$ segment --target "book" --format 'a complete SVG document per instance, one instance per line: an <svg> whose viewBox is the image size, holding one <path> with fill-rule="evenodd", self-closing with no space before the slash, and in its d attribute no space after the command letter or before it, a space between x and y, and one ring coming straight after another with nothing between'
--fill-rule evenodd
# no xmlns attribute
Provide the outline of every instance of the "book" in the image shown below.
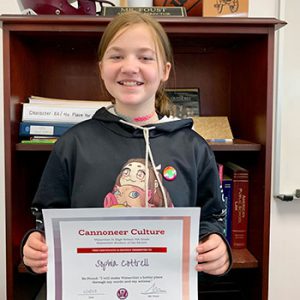
<svg viewBox="0 0 300 300"><path fill-rule="evenodd" d="M200 135L209 142L232 142L233 140L233 136L229 122L227 117L225 116L195 116L192 118L194 123L193 129Z"/></svg>
<svg viewBox="0 0 300 300"><path fill-rule="evenodd" d="M25 103L24 103L23 104L22 117L22 121L48 122L67 123L78 123L85 120L90 119L99 108L98 106L92 107L76 106L78 107L62 104L58 105L52 104Z"/></svg>
<svg viewBox="0 0 300 300"><path fill-rule="evenodd" d="M172 109L172 116L182 118L197 116L201 115L200 104L200 93L198 88L179 88L171 89L167 88L169 89L165 89L165 93L169 98L173 105Z"/></svg>
<svg viewBox="0 0 300 300"><path fill-rule="evenodd" d="M220 183L222 183L224 174L224 165L220 163L217 163L218 172L220 180Z"/></svg>
<svg viewBox="0 0 300 300"><path fill-rule="evenodd" d="M74 123L53 123L31 122L21 121L19 127L19 135L20 137L41 136L56 136L58 137L65 133L68 129L75 125Z"/></svg>
<svg viewBox="0 0 300 300"><path fill-rule="evenodd" d="M225 174L223 176L222 185L223 195L225 203L226 209L225 228L225 236L230 245L231 243L231 233L232 213L232 178Z"/></svg>
<svg viewBox="0 0 300 300"><path fill-rule="evenodd" d="M231 225L231 247L234 249L242 249L247 247L247 243L248 209L248 202L249 178L249 174L248 170L234 163L230 162L226 162L224 165L224 172L232 178L232 186Z"/></svg>
<svg viewBox="0 0 300 300"><path fill-rule="evenodd" d="M45 104L62 105L78 107L78 106L83 107L102 107L111 105L111 101L104 101L84 100L71 100L58 98L54 98L44 97L32 95L33 96L28 97L28 103Z"/></svg>
<svg viewBox="0 0 300 300"><path fill-rule="evenodd" d="M22 144L54 144L57 140L57 138L55 137L50 137L52 138L46 137L31 137L30 139L22 140L21 141Z"/></svg>

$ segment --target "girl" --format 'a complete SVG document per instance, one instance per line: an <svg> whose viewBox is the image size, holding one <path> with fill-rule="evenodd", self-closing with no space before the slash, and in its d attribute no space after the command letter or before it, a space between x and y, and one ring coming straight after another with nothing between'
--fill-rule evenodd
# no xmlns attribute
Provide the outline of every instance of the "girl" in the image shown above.
<svg viewBox="0 0 300 300"><path fill-rule="evenodd" d="M195 268L199 271L214 275L220 275L226 273L230 267L231 261L230 249L223 235L224 227L225 208L222 199L218 171L213 153L203 138L192 131L192 119L176 120L169 118L169 101L164 93L164 86L169 77L172 64L172 53L168 38L160 24L154 18L135 12L131 12L116 17L107 27L102 37L98 50L100 75L106 89L112 97L112 106L100 109L92 118L73 127L57 141L47 163L32 205L37 221L37 228L32 230L25 236L22 248L24 264L36 273L45 273L47 269L47 247L43 233L42 208L104 207L106 197L114 188L118 175L122 174L122 182L135 181L131 186L137 186L143 198L139 200L140 205L148 207L151 196L148 192L151 187L149 169L153 165L157 194L161 198L155 200L160 206L201 207L201 220L199 242L195 259L198 263ZM124 168L126 162L139 162L141 158L146 165L142 168L136 165ZM135 190L133 196L138 196ZM118 199L122 203L128 202Z"/></svg>

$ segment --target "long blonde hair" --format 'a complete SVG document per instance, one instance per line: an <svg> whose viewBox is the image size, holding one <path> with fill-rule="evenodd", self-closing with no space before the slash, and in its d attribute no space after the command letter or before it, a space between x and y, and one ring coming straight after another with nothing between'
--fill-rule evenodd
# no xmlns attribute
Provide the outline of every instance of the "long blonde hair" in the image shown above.
<svg viewBox="0 0 300 300"><path fill-rule="evenodd" d="M124 13L117 16L109 23L104 32L101 39L98 49L98 60L101 61L106 51L109 44L120 30L127 27L138 24L146 24L149 28L153 34L154 40L164 64L168 62L171 63L172 68L174 66L173 53L171 45L167 35L160 23L152 17L146 14L143 14L136 11L130 11L125 13ZM170 101L165 92L165 83L162 81L156 93L155 102L155 107L156 111L160 114L170 116Z"/></svg>

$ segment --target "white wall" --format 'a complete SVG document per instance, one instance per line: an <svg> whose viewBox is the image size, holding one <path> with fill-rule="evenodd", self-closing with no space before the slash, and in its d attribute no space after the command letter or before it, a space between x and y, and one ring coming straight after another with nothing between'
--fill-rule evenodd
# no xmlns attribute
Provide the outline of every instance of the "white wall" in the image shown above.
<svg viewBox="0 0 300 300"><path fill-rule="evenodd" d="M300 49L299 31L300 25L299 15L300 7L300 2L297 0L281 0L280 5L280 17L289 23L279 31L278 68L278 108L281 113L277 117L278 125L277 135L278 145L276 148L274 176L274 189L275 193L284 193L291 194L295 192L295 189L300 189L300 126L299 122L300 104L300 61L299 57ZM287 203L273 199L271 210L271 241L270 264L270 288L269 299L273 300L286 299L292 300L300 299L299 271L300 267L300 200L295 200Z"/></svg>
<svg viewBox="0 0 300 300"><path fill-rule="evenodd" d="M249 17L274 17L276 16L277 6L277 2L281 1L279 0L248 0L249 6ZM242 1L244 0L239 0Z"/></svg>
<svg viewBox="0 0 300 300"><path fill-rule="evenodd" d="M276 173L274 190L281 193L293 193L296 188L300 188L300 173L297 168L300 164L300 129L298 112L300 112L300 42L298 30L300 26L299 15L296 14L300 11L300 0L249 0L249 17L279 17L289 23L286 27L280 30L278 39L280 43L278 50L278 86L275 90L275 96L278 95L275 107L279 108L275 116L277 126L274 168ZM270 280L269 300L276 300L286 299L293 300L299 299L300 291L298 272L300 268L300 217L300 201L285 203L271 198L271 227ZM0 299L6 299L5 276L5 232L4 177L3 96L0 92ZM20 13L18 0L0 0L0 13ZM0 70L2 71L2 31L0 31ZM3 90L3 75L0 71L0 91Z"/></svg>

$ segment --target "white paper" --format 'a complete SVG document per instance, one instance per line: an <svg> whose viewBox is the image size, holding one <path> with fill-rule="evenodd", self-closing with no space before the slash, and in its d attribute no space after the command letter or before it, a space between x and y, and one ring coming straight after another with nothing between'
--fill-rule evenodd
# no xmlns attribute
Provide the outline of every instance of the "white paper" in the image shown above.
<svg viewBox="0 0 300 300"><path fill-rule="evenodd" d="M130 299L193 300L198 299L197 293L196 248L198 243L200 208L136 208L124 209L90 208L88 209L51 209L43 210L46 238L49 250L47 281L47 300L67 299L96 299L107 300Z"/></svg>

